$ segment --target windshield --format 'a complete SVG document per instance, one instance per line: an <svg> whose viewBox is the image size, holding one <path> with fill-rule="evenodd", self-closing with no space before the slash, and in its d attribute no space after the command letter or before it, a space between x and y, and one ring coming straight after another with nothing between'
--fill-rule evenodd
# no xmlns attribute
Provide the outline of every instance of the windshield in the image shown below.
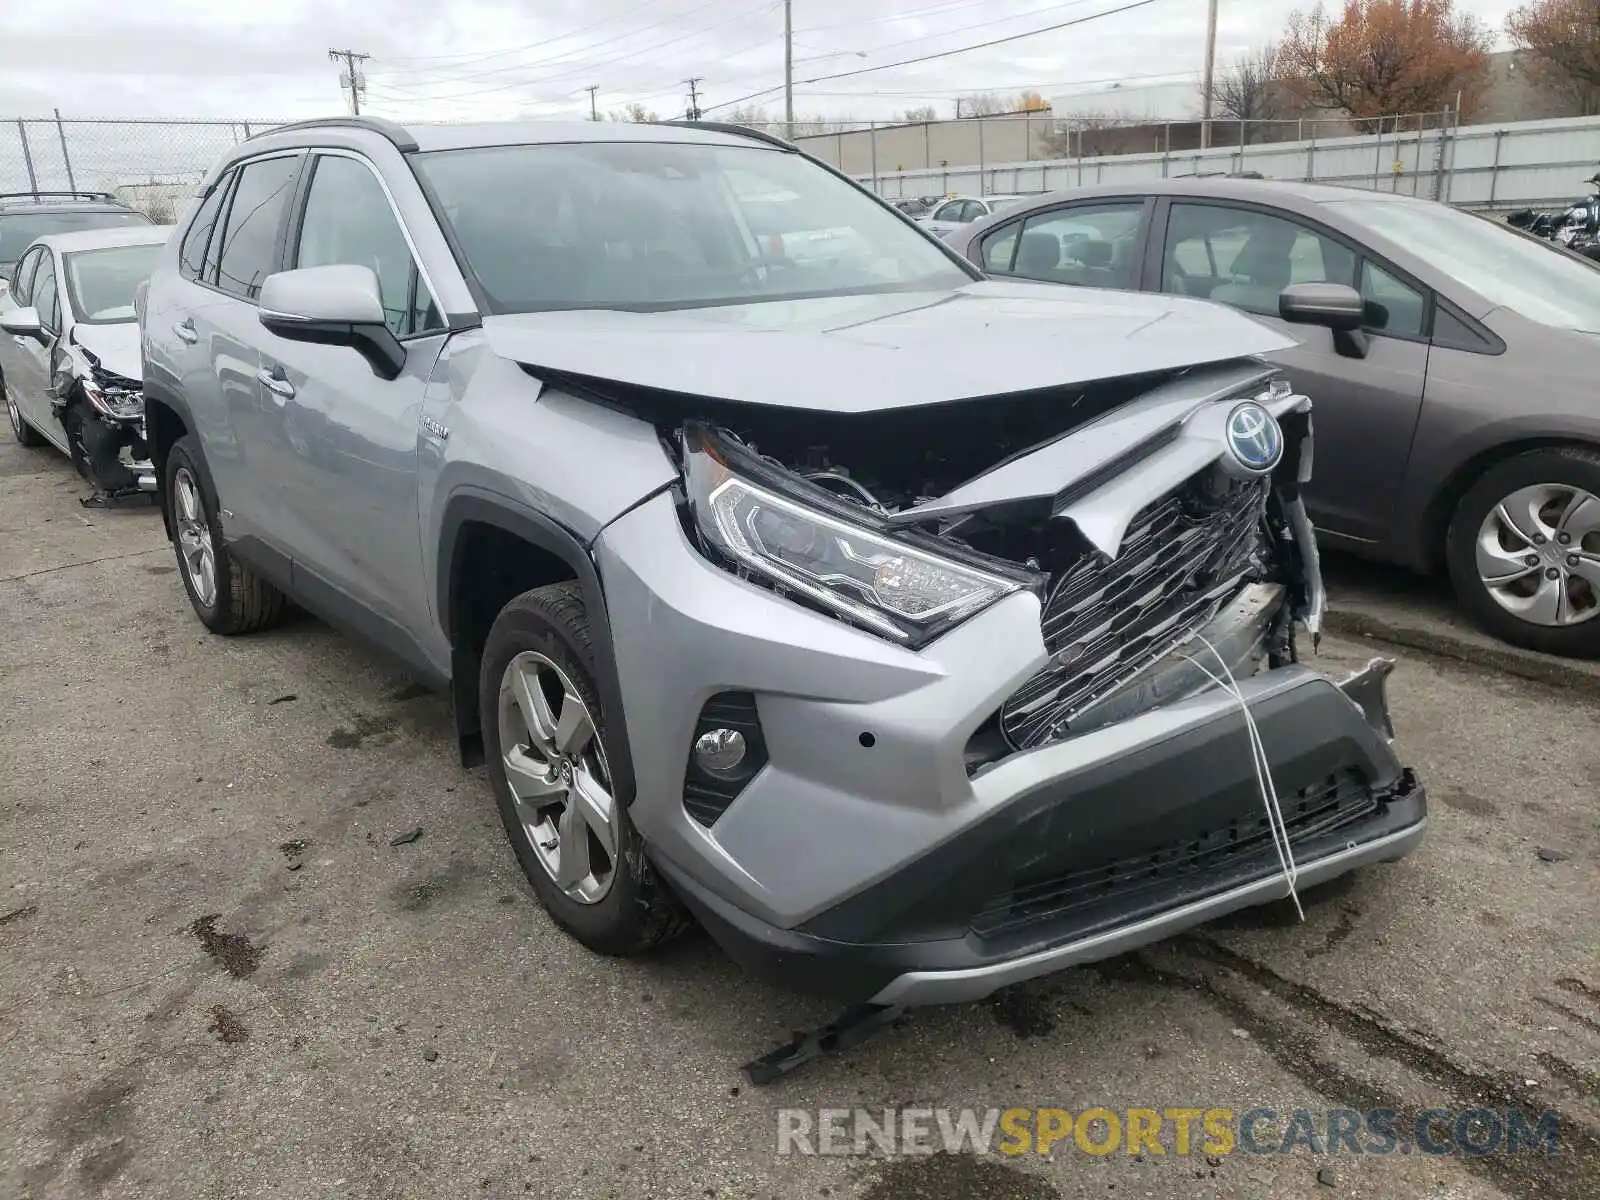
<svg viewBox="0 0 1600 1200"><path fill-rule="evenodd" d="M1600 266L1563 253L1508 226L1443 205L1426 205L1357 199L1330 202L1328 207L1342 210L1368 228L1413 252L1441 272L1468 286L1492 303L1509 309L1530 320L1560 328L1600 332Z"/></svg>
<svg viewBox="0 0 1600 1200"><path fill-rule="evenodd" d="M68 253L65 258L68 295L77 321L90 324L116 323L135 320L134 297L137 285L148 278L161 246L152 244L108 248Z"/></svg>
<svg viewBox="0 0 1600 1200"><path fill-rule="evenodd" d="M990 200L990 208L993 213L1003 211L1021 203L1029 197L1023 196L1016 196Z"/></svg>
<svg viewBox="0 0 1600 1200"><path fill-rule="evenodd" d="M413 157L480 286L490 313L596 308L643 311L844 294L951 289L973 279L928 238L852 185L794 153L757 147L621 142L474 148L424 153Z"/></svg>
<svg viewBox="0 0 1600 1200"><path fill-rule="evenodd" d="M107 212L61 212L0 214L0 264L13 265L29 244L41 236L95 229L151 224L142 213L111 211Z"/></svg>

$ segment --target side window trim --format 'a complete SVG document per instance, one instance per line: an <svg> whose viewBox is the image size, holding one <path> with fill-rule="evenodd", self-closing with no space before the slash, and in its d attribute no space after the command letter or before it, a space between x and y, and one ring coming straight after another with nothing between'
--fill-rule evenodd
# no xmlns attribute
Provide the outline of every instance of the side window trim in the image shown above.
<svg viewBox="0 0 1600 1200"><path fill-rule="evenodd" d="M1370 249L1352 241L1349 237L1312 218L1267 205L1233 199L1189 196L1164 197L1164 210L1161 214L1161 234L1160 253L1153 258L1154 279L1150 290L1162 291L1160 267L1165 262L1171 236L1172 208L1179 205L1230 209L1277 218L1299 226L1331 241L1349 251L1356 260L1356 280L1359 284L1362 263L1369 261L1418 294L1422 300L1424 308L1421 336L1403 335L1377 329L1366 330L1370 335L1426 345L1431 341L1436 296L1433 289Z"/></svg>
<svg viewBox="0 0 1600 1200"><path fill-rule="evenodd" d="M379 185L411 257L412 271L426 290L440 321L438 328L402 333L398 339L402 342L443 332L449 328L438 299L438 290L433 284L415 242L390 189L381 172L368 158L358 153L338 148L315 147L309 150L302 172L285 233L281 264L285 270L297 260L306 209L318 163L323 157L348 158L366 168ZM415 290L408 286L408 295Z"/></svg>
<svg viewBox="0 0 1600 1200"><path fill-rule="evenodd" d="M42 330L54 336L60 336L60 293L61 283L53 254L48 248L44 248L38 269L41 273L48 269L52 290L50 300L55 309L54 318L48 318L45 311L37 310Z"/></svg>
<svg viewBox="0 0 1600 1200"><path fill-rule="evenodd" d="M220 207L210 235L200 277L193 281L217 293L256 307L258 300L222 289L217 281L217 274L220 267L220 249L219 233L225 233L230 219L238 183L245 168L253 164L280 158L298 158L295 192L291 192L291 201L299 188L299 177L303 175L307 150L301 146L293 149L269 152L231 162L224 177L229 179L229 194ZM284 244L284 222L278 230L275 252L275 265L282 266ZM211 257L213 247L219 251L216 257Z"/></svg>
<svg viewBox="0 0 1600 1200"><path fill-rule="evenodd" d="M29 306L32 287L32 275L36 273L44 251L43 247L32 247L19 260L11 290L13 299L23 306Z"/></svg>

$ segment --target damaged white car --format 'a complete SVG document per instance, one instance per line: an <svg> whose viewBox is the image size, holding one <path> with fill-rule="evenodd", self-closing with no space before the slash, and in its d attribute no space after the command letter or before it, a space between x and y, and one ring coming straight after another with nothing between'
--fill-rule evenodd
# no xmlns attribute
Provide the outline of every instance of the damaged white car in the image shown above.
<svg viewBox="0 0 1600 1200"><path fill-rule="evenodd" d="M0 295L0 384L14 437L25 446L49 443L68 455L96 491L86 503L97 504L156 492L157 483L144 437L139 332L134 305L136 288L147 280L158 251L172 231L170 226L142 224L48 235L33 242L18 259L10 288Z"/></svg>

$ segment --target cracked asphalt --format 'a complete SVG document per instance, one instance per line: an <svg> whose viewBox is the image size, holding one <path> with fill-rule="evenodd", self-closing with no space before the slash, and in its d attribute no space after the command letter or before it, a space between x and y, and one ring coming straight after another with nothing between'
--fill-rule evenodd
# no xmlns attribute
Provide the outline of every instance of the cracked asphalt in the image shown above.
<svg viewBox="0 0 1600 1200"><path fill-rule="evenodd" d="M515 1197L1161 1198L1314 1197L1588 1200L1600 1195L1600 759L1595 688L1565 685L1561 667L1521 670L1406 630L1406 589L1387 583L1364 610L1361 578L1334 588L1369 617L1324 640L1322 662L1339 674L1381 651L1400 659L1391 687L1400 746L1432 792L1432 830L1420 852L1314 894L1302 926L1284 904L1096 968L1072 971L975 1006L921 1011L879 1038L764 1090L747 1087L738 1065L831 1012L746 978L699 935L651 959L618 962L588 955L555 930L530 896L505 845L486 780L457 766L446 707L360 646L307 617L265 636L218 640L192 618L154 511L88 512L66 461L6 443L0 453L0 1001L0 1194L9 1197ZM831 1158L777 1155L776 1109L889 1105L1328 1109L1518 1107L1560 1114L1558 1155L1391 1156L1085 1155L1065 1143L1051 1156Z"/></svg>

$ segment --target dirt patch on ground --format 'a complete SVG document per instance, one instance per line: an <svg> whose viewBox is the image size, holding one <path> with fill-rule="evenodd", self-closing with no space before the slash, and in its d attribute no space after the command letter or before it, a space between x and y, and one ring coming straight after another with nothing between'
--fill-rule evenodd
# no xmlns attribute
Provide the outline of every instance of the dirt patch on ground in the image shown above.
<svg viewBox="0 0 1600 1200"><path fill-rule="evenodd" d="M239 1015L222 1005L216 1005L211 1010L213 1019L208 1027L209 1031L215 1034L221 1043L231 1045L241 1043L249 1039L249 1030Z"/></svg>
<svg viewBox="0 0 1600 1200"><path fill-rule="evenodd" d="M200 942L203 949L235 978L246 978L258 968L265 948L253 945L245 935L221 932L214 927L221 914L210 914L200 917L189 926L189 930Z"/></svg>

